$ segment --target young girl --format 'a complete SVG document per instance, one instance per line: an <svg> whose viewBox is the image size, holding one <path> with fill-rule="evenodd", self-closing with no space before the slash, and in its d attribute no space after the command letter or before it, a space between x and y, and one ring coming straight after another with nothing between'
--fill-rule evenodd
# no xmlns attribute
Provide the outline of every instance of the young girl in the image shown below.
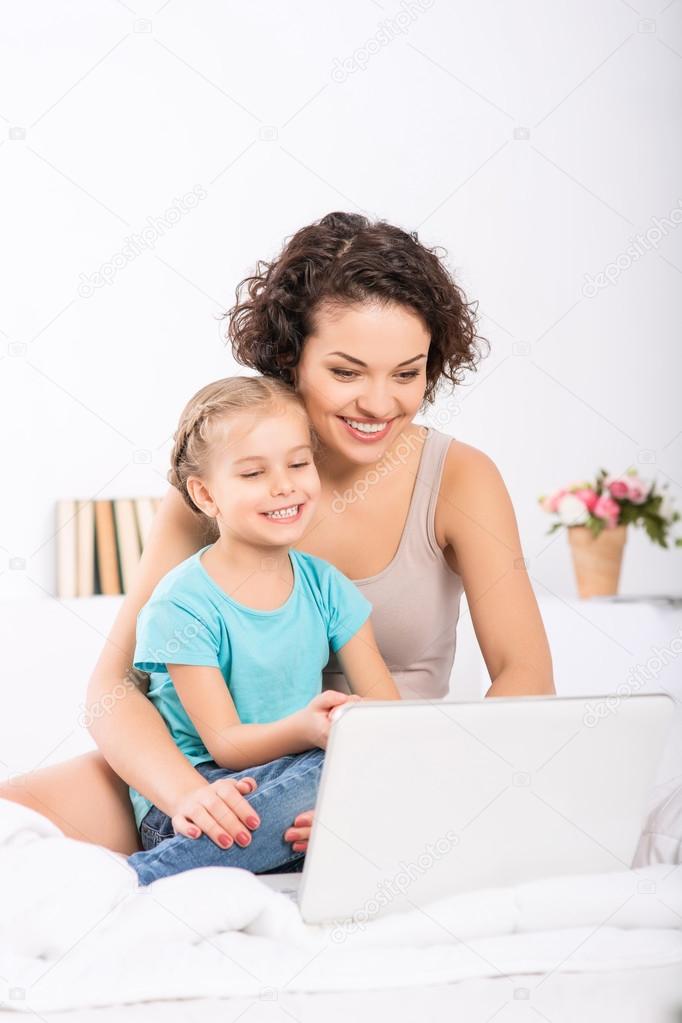
<svg viewBox="0 0 682 1023"><path fill-rule="evenodd" d="M220 848L204 834L190 838L174 833L171 819L134 788L129 789L143 850L128 857L142 884L185 870L208 865L239 866L259 873L298 865L302 859L283 839L285 829L298 813L314 805L333 709L352 699L399 699L398 691L377 648L369 616L372 605L338 569L320 558L291 549L310 525L321 487L313 459L314 438L302 400L283 382L262 377L235 377L219 380L201 389L184 408L174 440L169 479L192 508L218 521L219 539L177 565L161 579L138 615L134 667L150 674L148 696L162 715L177 746L208 781L251 778L255 782L248 799L255 813L246 822L252 833L238 832L235 842L225 833ZM337 655L353 695L321 689L321 675L332 649ZM269 800L267 818L261 821L258 810L263 795L277 792L278 798Z"/></svg>

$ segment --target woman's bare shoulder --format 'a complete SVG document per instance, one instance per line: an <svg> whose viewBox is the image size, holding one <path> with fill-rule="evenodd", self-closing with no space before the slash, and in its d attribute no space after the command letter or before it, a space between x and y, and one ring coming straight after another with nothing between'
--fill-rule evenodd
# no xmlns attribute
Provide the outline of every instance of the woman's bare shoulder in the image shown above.
<svg viewBox="0 0 682 1023"><path fill-rule="evenodd" d="M501 474L494 460L483 450L452 437L448 446L441 480L436 510L435 529L437 540L442 549L452 544L454 532L458 531L457 524L466 525L473 515L480 521L482 509L509 504L507 491Z"/></svg>
<svg viewBox="0 0 682 1023"><path fill-rule="evenodd" d="M453 486L475 480L481 474L499 471L493 459L481 449L451 437L446 454L441 486L441 492L447 493Z"/></svg>

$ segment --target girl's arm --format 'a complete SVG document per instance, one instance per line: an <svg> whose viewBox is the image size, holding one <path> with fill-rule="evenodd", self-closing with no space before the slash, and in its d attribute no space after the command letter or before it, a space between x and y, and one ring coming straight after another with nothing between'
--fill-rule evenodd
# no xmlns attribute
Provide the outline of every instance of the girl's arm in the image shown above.
<svg viewBox="0 0 682 1023"><path fill-rule="evenodd" d="M371 621L368 617L363 625L344 646L337 651L338 660L352 693L371 700L399 700L401 696L377 646Z"/></svg>
<svg viewBox="0 0 682 1023"><path fill-rule="evenodd" d="M138 612L147 601L157 583L167 572L209 541L206 520L192 513L176 490L171 487L165 495L156 515L131 588L123 601L89 681L85 705L89 720L88 729L104 757L119 777L136 789L172 818L176 832L188 834L187 825L176 816L177 807L187 808L198 792L210 794L210 810L205 805L200 813L202 830L215 842L222 831L228 830L232 836L244 828L242 822L252 814L251 806L236 790L211 787L176 746L162 717L140 687L140 676L132 670Z"/></svg>
<svg viewBox="0 0 682 1023"><path fill-rule="evenodd" d="M233 770L241 770L269 762L283 756L303 752L317 746L325 748L330 724L329 716L330 710L349 700L348 695L334 691L325 691L314 698L308 706L280 720L264 724L242 724L221 671L217 667L176 664L166 664L167 668L182 704L211 756L219 766Z"/></svg>
<svg viewBox="0 0 682 1023"><path fill-rule="evenodd" d="M399 700L400 696L393 679L378 649L370 618L364 624L345 645L337 651L337 656L344 675L353 693L369 700ZM298 815L292 824L283 835L285 841L291 843L293 851L300 852L307 851L314 813L311 809Z"/></svg>

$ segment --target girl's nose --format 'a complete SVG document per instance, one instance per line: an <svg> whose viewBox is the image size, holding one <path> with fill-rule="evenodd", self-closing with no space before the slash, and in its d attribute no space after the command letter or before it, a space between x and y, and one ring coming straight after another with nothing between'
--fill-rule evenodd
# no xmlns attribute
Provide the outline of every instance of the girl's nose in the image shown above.
<svg viewBox="0 0 682 1023"><path fill-rule="evenodd" d="M282 474L273 481L272 491L273 495L282 494L290 494L295 488L294 484L286 474Z"/></svg>

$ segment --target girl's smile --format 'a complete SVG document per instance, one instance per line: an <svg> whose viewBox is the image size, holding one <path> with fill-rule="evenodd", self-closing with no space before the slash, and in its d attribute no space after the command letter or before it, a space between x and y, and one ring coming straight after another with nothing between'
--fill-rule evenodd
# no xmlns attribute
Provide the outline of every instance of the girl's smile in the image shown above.
<svg viewBox="0 0 682 1023"><path fill-rule="evenodd" d="M259 513L270 521L279 524L287 524L299 520L306 502L279 507L273 510Z"/></svg>

